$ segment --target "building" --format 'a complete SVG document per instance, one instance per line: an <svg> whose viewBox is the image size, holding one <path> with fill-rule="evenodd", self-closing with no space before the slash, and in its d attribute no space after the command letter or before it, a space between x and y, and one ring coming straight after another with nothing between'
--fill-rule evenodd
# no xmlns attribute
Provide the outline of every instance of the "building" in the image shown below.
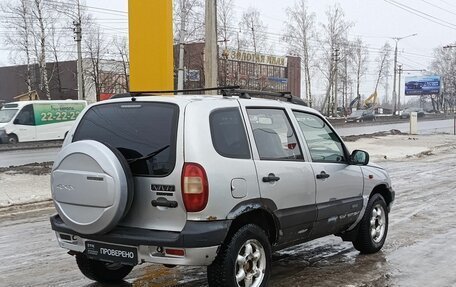
<svg viewBox="0 0 456 287"><path fill-rule="evenodd" d="M93 61L90 59L83 59L84 81L84 99L91 103L108 98L113 94L118 93L122 93L128 90L127 71L125 74L122 62L111 60ZM50 95L52 100L74 99L78 99L77 74L77 61L64 61L66 62L48 63L47 68L50 81L49 80ZM27 69L26 65L21 65L17 66L0 67L0 103L5 102L18 101L17 97L28 93L28 88L26 82L26 77ZM37 92L39 99L47 99L40 82L40 74L38 65L31 65L31 70L32 90Z"/></svg>
<svg viewBox="0 0 456 287"><path fill-rule="evenodd" d="M219 86L239 86L245 89L285 92L290 92L294 95L299 97L301 94L301 61L299 57L270 55L230 49L219 49ZM185 74L184 89L194 89L204 87L204 43L195 43L193 44L186 44L184 50L184 59ZM177 88L177 72L179 51L179 47L177 44L174 48L175 86Z"/></svg>

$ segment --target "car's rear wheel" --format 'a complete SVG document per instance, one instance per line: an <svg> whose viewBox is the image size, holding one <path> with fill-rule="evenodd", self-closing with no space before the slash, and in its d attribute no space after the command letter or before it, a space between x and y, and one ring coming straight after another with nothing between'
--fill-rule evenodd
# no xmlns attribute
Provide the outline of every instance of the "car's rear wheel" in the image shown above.
<svg viewBox="0 0 456 287"><path fill-rule="evenodd" d="M77 264L81 272L88 278L95 281L103 283L113 283L122 281L131 271L133 268L133 266L125 265L118 263L111 263L99 261L87 258L84 254L76 254L76 260Z"/></svg>
<svg viewBox="0 0 456 287"><path fill-rule="evenodd" d="M374 194L369 201L363 218L359 224L359 231L358 235L353 242L354 248L363 253L368 254L378 252L383 246L386 239L388 228L388 213L386 203L382 195L378 194Z"/></svg>
<svg viewBox="0 0 456 287"><path fill-rule="evenodd" d="M208 268L208 278L209 286L214 287L262 287L267 286L270 274L271 264L271 247L265 231L256 225L248 224L239 229L231 238L229 241L222 245L222 247L214 262Z"/></svg>

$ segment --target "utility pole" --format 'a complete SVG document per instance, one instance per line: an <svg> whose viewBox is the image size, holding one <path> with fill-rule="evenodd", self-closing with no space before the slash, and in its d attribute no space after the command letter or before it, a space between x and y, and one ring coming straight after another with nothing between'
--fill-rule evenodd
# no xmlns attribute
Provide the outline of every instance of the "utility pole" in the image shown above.
<svg viewBox="0 0 456 287"><path fill-rule="evenodd" d="M334 97L332 105L332 114L334 117L337 113L338 99L338 63L340 54L340 50L339 48L335 48L334 55L335 66L335 70L334 93Z"/></svg>
<svg viewBox="0 0 456 287"><path fill-rule="evenodd" d="M392 93L393 101L393 115L396 114L397 110L397 97L396 86L397 66L398 46L398 42L403 39L410 37L416 36L417 35L416 33L403 37L395 37L391 39L395 40L395 47L394 62L393 67L394 71L393 82L393 95Z"/></svg>
<svg viewBox="0 0 456 287"><path fill-rule="evenodd" d="M397 108L398 114L401 109L401 78L403 70L402 66L400 63L398 66L398 74L399 78L398 83L398 95L397 104Z"/></svg>
<svg viewBox="0 0 456 287"><path fill-rule="evenodd" d="M181 21L180 26L180 30L179 51L178 74L178 79L177 90L183 90L184 88L184 60L185 48L184 44L185 38L185 33L187 16L186 5L186 0L180 0L180 11L181 15L180 20ZM180 93L178 94L182 94L184 93Z"/></svg>
<svg viewBox="0 0 456 287"><path fill-rule="evenodd" d="M80 4L78 0L77 7L78 9L78 13L77 20L73 21L74 27L74 34L75 32L74 39L77 44L77 53L78 57L77 62L77 76L78 96L78 100L84 100L85 98L84 83L83 73L82 56L82 38L81 15Z"/></svg>
<svg viewBox="0 0 456 287"><path fill-rule="evenodd" d="M217 79L218 73L218 65L217 42L217 21L216 17L217 15L216 0L206 0L205 5L205 57L204 61L205 79L205 88L213 87L217 87L218 83ZM207 94L217 94L217 91L208 91Z"/></svg>

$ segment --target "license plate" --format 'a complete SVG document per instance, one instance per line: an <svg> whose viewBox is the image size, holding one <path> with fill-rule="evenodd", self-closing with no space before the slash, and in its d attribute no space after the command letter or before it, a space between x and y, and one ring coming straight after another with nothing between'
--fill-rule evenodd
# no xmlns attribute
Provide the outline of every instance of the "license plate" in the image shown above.
<svg viewBox="0 0 456 287"><path fill-rule="evenodd" d="M138 263L137 248L133 247L128 247L116 245L107 244L96 242L86 241L85 246L86 248L84 252L89 258L97 260L119 263L127 265L137 265Z"/></svg>

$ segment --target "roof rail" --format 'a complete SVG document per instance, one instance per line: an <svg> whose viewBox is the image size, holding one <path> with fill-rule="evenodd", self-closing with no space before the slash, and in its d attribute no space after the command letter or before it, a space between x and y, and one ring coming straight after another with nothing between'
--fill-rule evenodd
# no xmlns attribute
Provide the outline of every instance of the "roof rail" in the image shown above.
<svg viewBox="0 0 456 287"><path fill-rule="evenodd" d="M230 90L238 89L241 87L237 86L226 86L222 87L204 88L193 89L171 90L166 90L144 91L132 91L128 93L117 94L112 96L111 99L125 98L130 97L132 101L136 101L136 97L149 96L153 95L166 94L188 93L193 92L215 91Z"/></svg>
<svg viewBox="0 0 456 287"><path fill-rule="evenodd" d="M111 99L126 98L131 98L132 101L136 101L137 97L149 96L153 95L166 94L187 93L192 92L217 91L221 91L223 97L239 96L239 98L247 99L251 99L253 97L261 98L278 99L284 99L291 103L306 106L308 105L305 101L298 97L293 96L290 92L276 92L268 91L252 90L242 89L238 86L225 86L223 87L204 88L196 89L173 90L153 91L138 91L127 93L117 94L111 97Z"/></svg>
<svg viewBox="0 0 456 287"><path fill-rule="evenodd" d="M306 102L300 98L292 95L291 92L280 92L264 91L256 90L236 89L232 89L228 90L222 90L223 97L239 96L239 98L247 99L251 99L253 97L261 98L278 99L283 99L291 103L306 106L308 106Z"/></svg>

